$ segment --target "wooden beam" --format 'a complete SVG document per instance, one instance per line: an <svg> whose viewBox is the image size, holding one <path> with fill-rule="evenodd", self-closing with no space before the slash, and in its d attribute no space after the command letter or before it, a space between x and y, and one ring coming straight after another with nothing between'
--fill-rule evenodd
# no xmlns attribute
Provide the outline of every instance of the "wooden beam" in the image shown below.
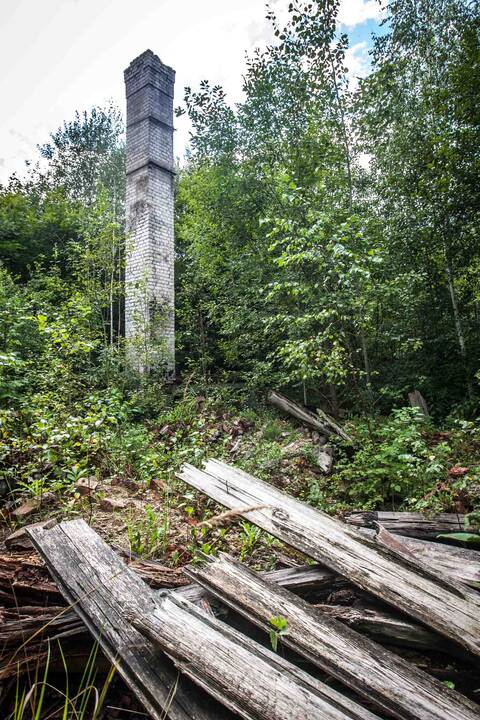
<svg viewBox="0 0 480 720"><path fill-rule="evenodd" d="M280 639L284 644L372 702L383 712L387 712L399 720L461 720L478 720L480 707L391 652L385 649L287 591L269 582L235 560L223 555L202 567L188 567L185 573L250 620L269 632L272 628L271 619L280 616L286 620L286 634Z"/></svg>
<svg viewBox="0 0 480 720"><path fill-rule="evenodd" d="M35 547L44 559L58 587L100 645L107 658L117 666L118 671L154 720L164 720L167 715L172 720L223 720L231 716L222 709L213 704L204 694L179 676L171 662L158 648L146 641L143 635L134 629L125 617L126 609L142 614L150 613L155 606L155 594L82 519L62 523L49 530L33 527L29 532Z"/></svg>
<svg viewBox="0 0 480 720"><path fill-rule="evenodd" d="M231 710L247 720L373 720L377 717L358 704L293 665L264 647L218 620L206 614L187 600L176 595L171 595L147 615L130 614L129 618L135 627L173 659L179 670Z"/></svg>
<svg viewBox="0 0 480 720"><path fill-rule="evenodd" d="M294 417L303 423L325 435L331 435L332 431L325 422L321 422L319 417L303 406L287 398L279 393L272 391L268 397L269 402L277 407L284 412Z"/></svg>
<svg viewBox="0 0 480 720"><path fill-rule="evenodd" d="M465 532L464 520L465 516L461 514L447 513L442 513L432 517L427 517L421 513L411 512L367 511L349 512L344 516L347 524L359 527L372 527L374 523L378 523L394 534L422 539L434 539L440 534L452 532Z"/></svg>
<svg viewBox="0 0 480 720"><path fill-rule="evenodd" d="M269 402L277 407L284 412L294 417L307 425L328 436L335 434L349 442L353 442L350 436L345 432L341 426L322 410L317 410L317 414L313 413L304 406L289 399L276 391L271 391L268 396Z"/></svg>
<svg viewBox="0 0 480 720"><path fill-rule="evenodd" d="M456 586L444 575L435 572L417 560L380 545L325 514L302 503L271 486L240 470L216 460L209 460L202 471L188 464L184 465L178 477L228 508L238 510L256 505L266 505L264 509L248 512L248 520L348 579L361 588L418 620L476 655L480 655L480 595L469 588Z"/></svg>

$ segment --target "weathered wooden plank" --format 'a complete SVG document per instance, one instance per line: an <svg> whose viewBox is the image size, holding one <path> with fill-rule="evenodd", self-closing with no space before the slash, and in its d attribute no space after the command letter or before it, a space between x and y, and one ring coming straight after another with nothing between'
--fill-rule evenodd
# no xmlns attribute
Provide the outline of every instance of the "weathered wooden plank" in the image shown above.
<svg viewBox="0 0 480 720"><path fill-rule="evenodd" d="M480 654L480 595L467 587L457 587L444 575L435 572L417 560L380 545L325 514L311 508L269 485L242 471L215 460L210 460L202 471L185 464L178 477L227 507L238 510L260 504L266 505L264 509L248 512L248 519L271 534L322 563L360 587L437 631L476 655Z"/></svg>
<svg viewBox="0 0 480 720"><path fill-rule="evenodd" d="M205 695L180 678L167 657L132 627L125 616L126 610L134 610L139 614L149 614L156 605L155 594L82 519L59 524L50 530L34 528L29 532L35 546L42 556L62 593L99 643L104 653L117 667L119 672L154 720L164 720L167 712L171 720L209 720L230 717L222 708L216 707Z"/></svg>
<svg viewBox="0 0 480 720"><path fill-rule="evenodd" d="M392 645L397 645L422 650L443 650L450 649L448 642L436 633L421 625L391 612L357 602L352 606L317 604L313 605L325 614L336 619L375 640Z"/></svg>
<svg viewBox="0 0 480 720"><path fill-rule="evenodd" d="M442 513L430 518L420 513L380 511L359 511L346 514L345 523L359 527L372 527L375 521L394 534L423 539L435 539L438 534L463 531L465 530L464 522L465 516L461 514Z"/></svg>
<svg viewBox="0 0 480 720"><path fill-rule="evenodd" d="M305 407L289 399L276 391L271 391L268 397L268 401L284 412L294 417L310 427L317 430L323 434L328 435L336 434L343 439L352 442L350 436L344 431L342 427L323 411L318 409L317 414L313 413Z"/></svg>
<svg viewBox="0 0 480 720"><path fill-rule="evenodd" d="M328 427L327 423L321 421L319 417L301 405L287 398L279 393L272 391L268 397L269 402L273 404L284 412L294 417L310 427L317 430L321 433L327 435L333 434L332 429Z"/></svg>
<svg viewBox="0 0 480 720"><path fill-rule="evenodd" d="M480 707L458 693L447 688L443 684L382 647L280 587L276 586L233 559L222 555L204 566L187 568L186 573L250 620L267 630L271 630L270 618L281 616L287 621L287 632L282 638L283 643L376 704L381 711L389 713L400 720L478 720Z"/></svg>
<svg viewBox="0 0 480 720"><path fill-rule="evenodd" d="M174 660L178 668L218 700L242 717L251 720L372 720L376 717L359 705L252 640L205 613L177 593L168 597L149 614L143 617L134 612L129 616L135 626Z"/></svg>
<svg viewBox="0 0 480 720"><path fill-rule="evenodd" d="M260 572L260 574L278 585L285 587L294 592L303 595L309 592L330 592L334 590L338 582L339 578L326 568L316 564L317 565L308 565L271 571ZM177 588L172 592L196 604L200 603L202 598L205 594L205 590L200 585L194 584L190 584L185 586Z"/></svg>
<svg viewBox="0 0 480 720"><path fill-rule="evenodd" d="M477 550L465 549L452 545L409 537L396 535L396 537L406 548L423 562L429 565L436 570L445 574L453 581L460 582L475 588L480 588L480 554ZM373 538L377 535L375 530L367 528L358 528L361 533Z"/></svg>
<svg viewBox="0 0 480 720"><path fill-rule="evenodd" d="M408 393L408 397L411 407L415 407L419 409L425 417L429 417L428 407L426 402L423 396L416 388L413 392Z"/></svg>

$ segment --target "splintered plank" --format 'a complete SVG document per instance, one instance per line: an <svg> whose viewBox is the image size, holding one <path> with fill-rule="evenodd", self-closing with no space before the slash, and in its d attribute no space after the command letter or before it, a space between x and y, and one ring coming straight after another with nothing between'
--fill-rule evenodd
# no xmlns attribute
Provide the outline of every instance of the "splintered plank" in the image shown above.
<svg viewBox="0 0 480 720"><path fill-rule="evenodd" d="M284 412L296 418L307 425L326 435L334 434L332 428L328 427L327 422L322 422L319 417L303 406L287 398L279 393L272 391L269 395L268 400Z"/></svg>
<svg viewBox="0 0 480 720"><path fill-rule="evenodd" d="M82 519L62 523L49 530L31 528L29 532L35 547L40 553L62 593L99 643L108 659L115 664L119 672L154 720L164 720L167 716L173 720L223 720L231 715L218 707L203 693L179 676L169 659L126 620L125 612L134 610L141 615L152 612L155 607L155 594Z"/></svg>
<svg viewBox="0 0 480 720"><path fill-rule="evenodd" d="M286 620L286 634L280 639L284 644L376 704L380 711L387 712L400 720L479 720L480 707L458 693L447 688L441 683L394 654L388 651L284 589L277 586L224 554L202 567L188 567L186 573L248 619L268 631L272 630L271 619L280 616Z"/></svg>
<svg viewBox="0 0 480 720"><path fill-rule="evenodd" d="M273 404L286 413L291 415L306 424L327 435L335 434L348 442L353 442L351 438L337 422L321 409L317 409L317 414L313 413L305 407L289 399L275 391L271 391L268 397L269 402Z"/></svg>
<svg viewBox="0 0 480 720"><path fill-rule="evenodd" d="M231 628L224 623L208 615L184 598L174 594L168 597L149 614L143 616L133 613L128 616L136 628L172 658L179 669L228 708L248 720L379 720L369 711L252 640Z"/></svg>
<svg viewBox="0 0 480 720"><path fill-rule="evenodd" d="M452 513L441 513L432 517L426 517L422 513L412 512L372 511L357 511L346 514L345 520L348 524L361 527L372 527L376 522L392 533L404 536L425 539L435 539L439 534L460 532L465 531L465 515Z"/></svg>
<svg viewBox="0 0 480 720"><path fill-rule="evenodd" d="M353 583L461 645L472 654L480 655L480 595L468 587L457 587L444 575L435 572L411 556L379 544L327 515L302 503L271 486L238 469L215 460L209 460L202 471L188 464L184 465L178 477L228 508L240 511L244 508L247 519L276 537L349 579ZM265 505L264 509L248 510L252 506Z"/></svg>
<svg viewBox="0 0 480 720"><path fill-rule="evenodd" d="M409 537L397 534L396 538L409 552L414 554L417 558L434 569L445 574L453 581L460 582L475 588L480 588L480 553L476 550L462 548L452 545ZM377 531L362 527L358 529L361 533L374 538Z"/></svg>

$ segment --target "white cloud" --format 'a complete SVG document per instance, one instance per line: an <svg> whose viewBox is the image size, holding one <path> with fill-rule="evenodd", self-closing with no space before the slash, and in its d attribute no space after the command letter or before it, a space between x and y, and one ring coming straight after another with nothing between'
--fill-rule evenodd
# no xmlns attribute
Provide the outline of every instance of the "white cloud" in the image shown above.
<svg viewBox="0 0 480 720"><path fill-rule="evenodd" d="M381 8L377 0L342 0L339 11L339 20L341 24L347 28L351 28L368 20L379 20L382 13Z"/></svg>
<svg viewBox="0 0 480 720"><path fill-rule="evenodd" d="M348 48L345 55L345 64L348 69L348 73L352 88L355 89L358 84L358 78L362 78L366 76L370 69L370 59L368 53L368 45L366 41L362 41L355 44Z"/></svg>
<svg viewBox="0 0 480 720"><path fill-rule="evenodd" d="M25 159L35 159L35 144L47 141L49 131L54 130L78 109L88 108L95 104L103 104L111 98L124 108L123 70L132 59L148 48L159 54L160 58L176 70L176 104L181 102L184 86L197 87L204 77L224 86L230 102L240 101L245 52L272 39L265 17L265 0L144 0L107 0L16 0L7 4L0 26L0 94L2 109L0 117L0 153L5 162L0 168L0 183L16 170L22 173ZM342 0L340 21L348 28L380 14L375 0ZM349 50L347 62L353 76L362 74L365 67L365 50L360 43ZM175 147L177 155L182 155L188 140L188 121L184 116L176 121ZM275 9L283 21L289 0L274 0ZM15 136L9 132L10 127L20 134Z"/></svg>

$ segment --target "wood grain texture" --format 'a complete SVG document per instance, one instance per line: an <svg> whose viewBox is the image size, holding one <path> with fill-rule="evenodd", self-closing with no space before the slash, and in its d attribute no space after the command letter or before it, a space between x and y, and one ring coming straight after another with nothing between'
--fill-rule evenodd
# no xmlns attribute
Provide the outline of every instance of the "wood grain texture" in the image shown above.
<svg viewBox="0 0 480 720"><path fill-rule="evenodd" d="M268 398L269 402L288 414L292 416L311 427L326 435L330 435L335 434L348 442L352 442L352 439L336 421L321 409L317 409L317 414L313 413L304 406L289 399L276 391L270 391Z"/></svg>
<svg viewBox="0 0 480 720"><path fill-rule="evenodd" d="M480 595L469 588L454 585L446 575L434 572L430 567L413 558L379 545L348 526L300 502L271 486L238 469L215 460L209 460L202 471L185 464L177 477L229 508L239 509L262 503L267 508L248 513L248 520L348 579L358 586L457 643L473 654L480 655Z"/></svg>
<svg viewBox="0 0 480 720"><path fill-rule="evenodd" d="M450 644L436 633L421 625L392 612L388 612L383 609L358 602L353 606L318 604L313 605L323 613L338 620L375 640L391 645L397 645L422 650L436 650L451 651Z"/></svg>
<svg viewBox="0 0 480 720"><path fill-rule="evenodd" d="M359 720L374 720L375 716L369 711L252 640L218 620L209 616L187 600L175 594L167 598L148 615L140 616L133 613L130 617L135 626L174 660L178 668L218 700L247 720Z"/></svg>
<svg viewBox="0 0 480 720"><path fill-rule="evenodd" d="M289 592L273 584L231 558L222 555L202 567L190 567L185 570L187 574L265 630L271 629L270 619L281 615L287 622L287 634L281 637L283 643L375 704L380 711L387 712L400 720L478 720L480 707L391 652L383 648Z"/></svg>
<svg viewBox="0 0 480 720"><path fill-rule="evenodd" d="M284 412L294 417L310 427L328 436L333 434L333 430L328 425L326 421L321 421L319 417L303 406L287 398L279 393L272 391L268 397L268 401Z"/></svg>
<svg viewBox="0 0 480 720"><path fill-rule="evenodd" d="M397 540L404 544L407 549L423 562L429 564L432 568L449 576L451 580L465 584L475 588L480 588L480 554L477 550L466 549L442 543L405 536L397 535ZM369 537L374 538L376 534L375 530L367 528L359 528L359 531Z"/></svg>
<svg viewBox="0 0 480 720"><path fill-rule="evenodd" d="M100 645L104 653L117 667L119 672L154 720L164 720L167 707L170 720L224 720L231 717L224 709L214 705L208 697L178 675L168 658L132 627L125 617L125 612L134 610L141 615L151 613L156 605L155 594L82 519L62 523L49 530L31 528L30 535L35 546L44 559L58 587Z"/></svg>
<svg viewBox="0 0 480 720"><path fill-rule="evenodd" d="M464 525L465 516L461 514L447 513L442 513L432 517L427 517L420 513L381 511L359 511L345 514L345 523L359 527L372 527L375 521L394 534L423 539L435 539L438 534L453 532L461 532L465 530Z"/></svg>

